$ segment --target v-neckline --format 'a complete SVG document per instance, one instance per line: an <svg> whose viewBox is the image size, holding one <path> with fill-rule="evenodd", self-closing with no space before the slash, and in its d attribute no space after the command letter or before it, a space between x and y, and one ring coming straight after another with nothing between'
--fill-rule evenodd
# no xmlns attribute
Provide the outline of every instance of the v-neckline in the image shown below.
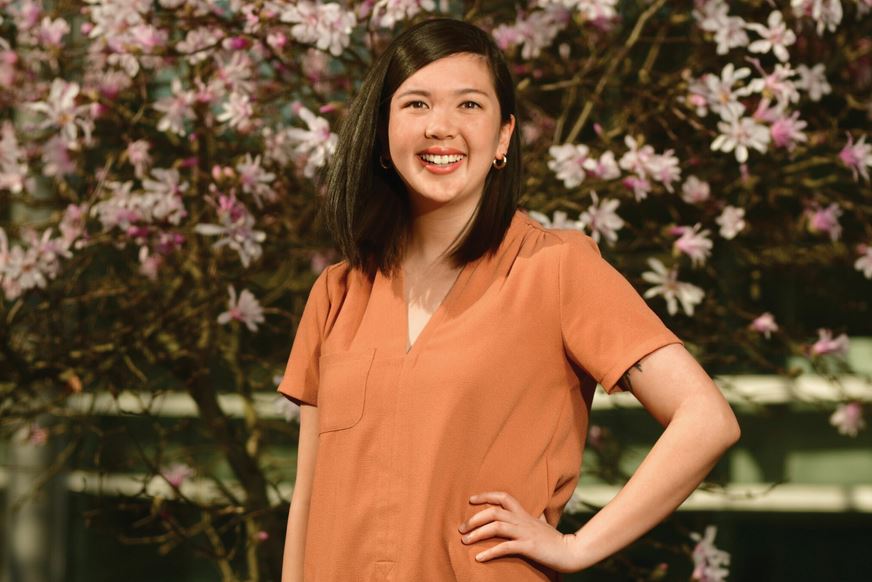
<svg viewBox="0 0 872 582"><path fill-rule="evenodd" d="M410 356L417 352L418 346L429 336L432 329L436 327L443 316L448 305L459 292L461 287L465 284L465 280L473 265L477 263L478 259L465 264L461 268L447 292L419 332L414 341L409 346L410 334L409 302L406 297L405 288L405 270L400 267L397 279L399 290L399 301L402 307L402 328L404 335L402 343L405 356Z"/></svg>

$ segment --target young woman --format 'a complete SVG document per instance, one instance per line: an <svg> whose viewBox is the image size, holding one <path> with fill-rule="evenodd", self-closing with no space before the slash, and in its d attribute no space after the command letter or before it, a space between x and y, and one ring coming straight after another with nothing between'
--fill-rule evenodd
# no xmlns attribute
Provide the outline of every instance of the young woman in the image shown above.
<svg viewBox="0 0 872 582"><path fill-rule="evenodd" d="M279 391L302 407L297 476L289 515L283 581L525 581L561 579L559 573L583 570L628 545L666 517L691 493L740 434L734 414L713 382L627 281L602 258L594 241L579 231L545 229L518 209L521 168L514 86L502 56L486 32L461 21L436 18L408 28L378 57L350 108L327 179L326 219L344 260L326 268L315 281L303 313ZM638 470L616 497L574 534L564 535L555 528L578 480L592 398L597 382L609 393L629 389L666 429Z"/></svg>

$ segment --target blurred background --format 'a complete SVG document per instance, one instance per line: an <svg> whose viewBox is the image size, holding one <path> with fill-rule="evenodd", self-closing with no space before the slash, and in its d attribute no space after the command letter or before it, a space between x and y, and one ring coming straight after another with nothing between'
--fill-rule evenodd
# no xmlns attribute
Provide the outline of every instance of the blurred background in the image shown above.
<svg viewBox="0 0 872 582"><path fill-rule="evenodd" d="M329 162L348 103L373 59L397 33L418 20L441 14L469 20L491 33L511 64L520 100L525 182L521 207L547 227L576 228L588 234L707 370L734 406L743 436L678 511L630 547L568 580L868 580L872 521L872 440L866 421L872 399L872 143L872 0L647 1L643 0L532 0L525 2L386 0L359 2L203 0L0 0L0 538L3 581L278 580L287 514L295 477L298 409L275 392L312 282L325 266L339 260L320 218L319 174ZM624 484L663 430L629 393L609 397L598 388L578 487L559 527L574 532Z"/></svg>

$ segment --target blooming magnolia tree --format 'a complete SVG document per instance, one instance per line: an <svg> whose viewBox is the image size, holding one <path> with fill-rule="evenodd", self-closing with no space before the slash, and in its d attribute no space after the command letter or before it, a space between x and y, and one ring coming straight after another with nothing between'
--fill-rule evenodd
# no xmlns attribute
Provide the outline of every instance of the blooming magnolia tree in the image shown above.
<svg viewBox="0 0 872 582"><path fill-rule="evenodd" d="M363 2L166 0L0 1L0 387L5 428L30 422L35 441L57 431L74 448L99 427L64 406L72 393L186 390L197 405L202 425L243 492L207 504L188 499L179 487L198 470L192 457L144 450L124 466L100 464L101 471L138 471L161 476L176 493L174 500L157 503L140 494L160 544L203 537L225 580L277 578L287 508L270 508L269 490L286 477L263 458L265 437L282 429L254 413L253 394L273 391L314 275L337 258L318 222L318 172L329 162L350 96L376 53L409 22L439 13L465 18L490 31L514 67L521 102L526 181L523 206L545 226L586 231L711 371L748 371L797 376L796 359L829 376L851 371L844 359L851 334L872 334L869 324L837 308L842 300L867 313L872 285L871 146L864 131L872 117L872 0L702 1L687 5L654 0L532 0L528 5L432 0L371 0ZM729 556L713 547L714 530L695 535L695 579L723 579ZM783 304L786 272L796 287L815 287L831 306L805 319ZM842 433L853 436L865 428L862 403L845 400L830 418ZM247 405L243 424L235 423L218 404L219 393L238 393ZM606 435L595 426L590 443L596 451ZM185 524L179 508L194 510ZM50 426L33 422L50 414Z"/></svg>

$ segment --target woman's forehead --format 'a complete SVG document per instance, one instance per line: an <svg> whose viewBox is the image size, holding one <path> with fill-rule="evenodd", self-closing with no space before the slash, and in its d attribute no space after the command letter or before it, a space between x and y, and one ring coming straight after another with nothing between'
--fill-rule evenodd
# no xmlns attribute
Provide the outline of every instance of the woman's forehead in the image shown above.
<svg viewBox="0 0 872 582"><path fill-rule="evenodd" d="M402 96L407 93L412 93L427 96L444 94L451 95L476 92L489 96L495 95L492 73L484 56L470 53L460 53L438 59L416 71L403 82L395 93L395 97Z"/></svg>

